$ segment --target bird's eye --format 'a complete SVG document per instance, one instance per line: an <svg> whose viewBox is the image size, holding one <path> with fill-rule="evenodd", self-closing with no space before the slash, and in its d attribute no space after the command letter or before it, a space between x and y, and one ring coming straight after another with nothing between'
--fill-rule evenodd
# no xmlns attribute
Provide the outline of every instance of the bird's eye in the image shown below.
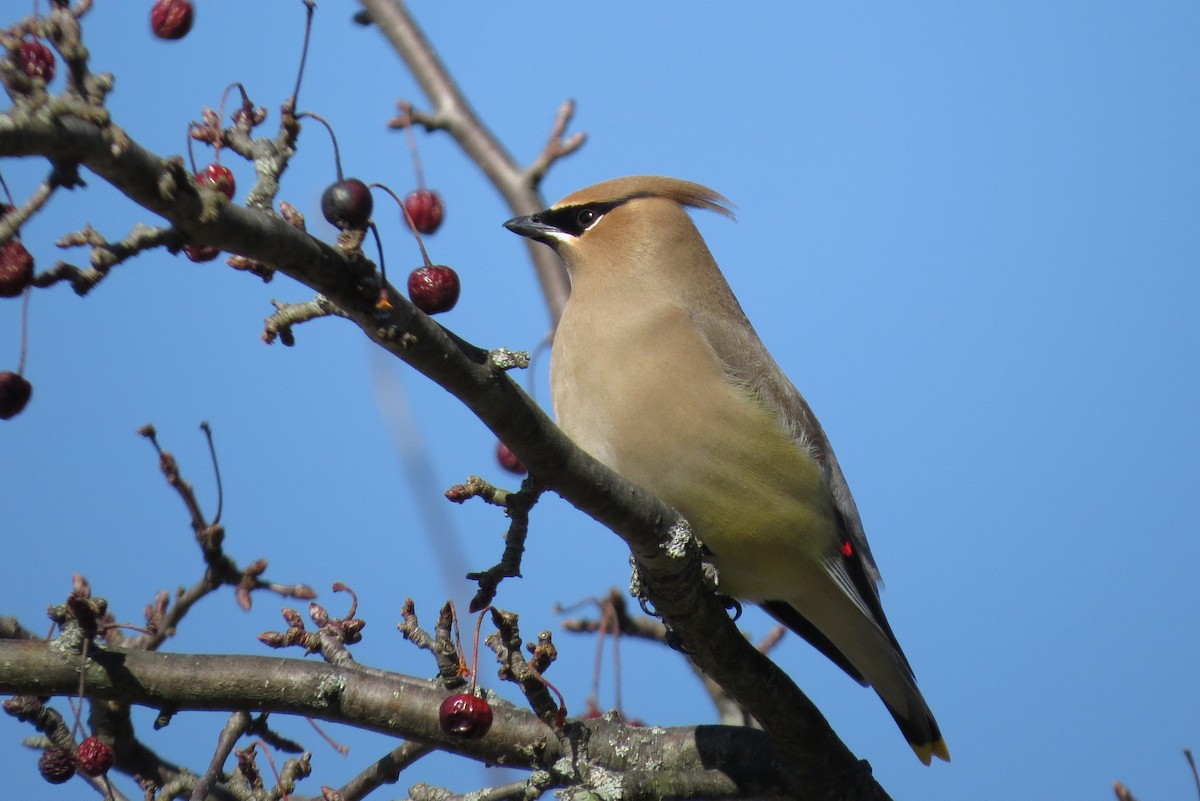
<svg viewBox="0 0 1200 801"><path fill-rule="evenodd" d="M579 211L577 215L577 224L581 230L587 230L595 224L600 218L602 214L591 208L584 208Z"/></svg>

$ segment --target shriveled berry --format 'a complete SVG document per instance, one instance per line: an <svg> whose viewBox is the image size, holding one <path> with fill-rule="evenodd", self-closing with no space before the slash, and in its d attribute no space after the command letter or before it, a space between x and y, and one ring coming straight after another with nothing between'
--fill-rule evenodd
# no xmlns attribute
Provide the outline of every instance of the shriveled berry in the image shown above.
<svg viewBox="0 0 1200 801"><path fill-rule="evenodd" d="M39 78L48 83L52 80L55 74L55 58L52 50L40 41L35 39L23 40L18 51L18 63L23 72L31 78Z"/></svg>
<svg viewBox="0 0 1200 801"><path fill-rule="evenodd" d="M432 234L440 227L444 213L443 203L439 195L434 190L420 189L409 194L405 200L405 209L412 220L415 228L422 234Z"/></svg>
<svg viewBox="0 0 1200 801"><path fill-rule="evenodd" d="M493 711L486 700L471 694L460 693L446 698L442 703L439 710L439 722L442 730L448 734L466 739L480 739L486 734L493 722Z"/></svg>
<svg viewBox="0 0 1200 801"><path fill-rule="evenodd" d="M187 0L156 0L150 12L150 23L153 33L160 38L170 40L177 40L183 38L191 29L194 19L194 9L192 3Z"/></svg>
<svg viewBox="0 0 1200 801"><path fill-rule="evenodd" d="M114 760L113 748L96 736L89 736L80 743L76 750L75 758L79 771L90 777L98 777L104 774L112 767Z"/></svg>
<svg viewBox="0 0 1200 801"><path fill-rule="evenodd" d="M199 185L221 192L231 200L235 192L236 182L230 169L218 163L212 163L199 172L195 173L194 178Z"/></svg>
<svg viewBox="0 0 1200 801"><path fill-rule="evenodd" d="M455 306L460 294L460 283L457 274L452 268L442 265L418 267L410 273L407 284L409 298L415 306L430 315L448 311Z"/></svg>
<svg viewBox="0 0 1200 801"><path fill-rule="evenodd" d="M497 443L496 454L498 462L502 468L517 475L523 475L527 472L527 468L506 444L502 441Z"/></svg>
<svg viewBox="0 0 1200 801"><path fill-rule="evenodd" d="M361 229L365 227L373 211L373 199L369 190L365 183L355 178L348 178L331 184L324 192L321 199L321 210L328 222L340 229Z"/></svg>
<svg viewBox="0 0 1200 801"><path fill-rule="evenodd" d="M56 747L51 747L44 750L38 761L39 772L46 781L52 784L60 784L64 783L73 777L76 771L76 764L70 751Z"/></svg>
<svg viewBox="0 0 1200 801"><path fill-rule="evenodd" d="M191 261L199 263L215 260L221 251L217 248L201 244L189 243L182 246L182 250Z"/></svg>
<svg viewBox="0 0 1200 801"><path fill-rule="evenodd" d="M33 268L34 262L32 257L20 241L12 239L0 246L0 297L17 297L32 283L34 272Z"/></svg>

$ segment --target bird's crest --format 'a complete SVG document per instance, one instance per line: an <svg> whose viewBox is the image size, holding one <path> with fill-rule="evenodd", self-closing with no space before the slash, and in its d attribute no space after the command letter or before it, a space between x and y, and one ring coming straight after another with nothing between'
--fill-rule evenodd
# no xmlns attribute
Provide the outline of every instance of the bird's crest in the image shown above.
<svg viewBox="0 0 1200 801"><path fill-rule="evenodd" d="M709 210L733 218L732 205L725 197L711 189L696 183L662 176L631 176L610 180L576 191L554 204L554 208L586 205L590 203L611 202L646 197L658 197L671 200L683 206Z"/></svg>

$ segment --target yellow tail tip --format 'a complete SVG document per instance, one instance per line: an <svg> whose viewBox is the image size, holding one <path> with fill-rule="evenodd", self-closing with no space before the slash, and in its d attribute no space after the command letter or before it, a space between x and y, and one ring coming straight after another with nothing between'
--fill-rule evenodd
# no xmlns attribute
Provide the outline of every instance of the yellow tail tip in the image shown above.
<svg viewBox="0 0 1200 801"><path fill-rule="evenodd" d="M935 742L929 743L909 743L922 763L926 765L930 765L933 757L935 756L944 761L949 762L950 756L947 745L943 739L939 738Z"/></svg>

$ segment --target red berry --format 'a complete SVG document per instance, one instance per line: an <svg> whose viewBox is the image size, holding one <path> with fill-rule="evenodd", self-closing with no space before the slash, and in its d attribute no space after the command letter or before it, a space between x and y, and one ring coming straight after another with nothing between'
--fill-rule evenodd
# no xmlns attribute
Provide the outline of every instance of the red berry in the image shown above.
<svg viewBox="0 0 1200 801"><path fill-rule="evenodd" d="M12 239L0 246L0 297L17 297L32 283L34 273L33 268L34 263L32 257L20 241Z"/></svg>
<svg viewBox="0 0 1200 801"><path fill-rule="evenodd" d="M56 747L51 747L44 750L38 761L39 772L46 781L52 784L63 784L75 775L76 769L75 761L70 751Z"/></svg>
<svg viewBox="0 0 1200 801"><path fill-rule="evenodd" d="M439 228L442 221L444 212L442 200L436 192L424 189L419 189L409 194L405 200L405 208L415 227L422 234L432 234Z"/></svg>
<svg viewBox="0 0 1200 801"><path fill-rule="evenodd" d="M332 183L324 192L321 199L322 213L331 224L340 229L364 229L373 211L373 199L369 190L365 183L355 177Z"/></svg>
<svg viewBox="0 0 1200 801"><path fill-rule="evenodd" d="M504 442L498 442L496 450L497 459L501 467L506 470L517 475L523 475L527 472L527 468Z"/></svg>
<svg viewBox="0 0 1200 801"><path fill-rule="evenodd" d="M55 58L53 52L39 40L23 40L19 49L19 65L24 73L32 78L41 78L48 84L55 76Z"/></svg>
<svg viewBox="0 0 1200 801"><path fill-rule="evenodd" d="M415 306L430 315L448 311L455 306L460 294L460 284L458 276L452 268L442 265L418 267L410 273L407 286L410 299Z"/></svg>
<svg viewBox="0 0 1200 801"><path fill-rule="evenodd" d="M230 169L218 163L212 163L202 170L194 174L194 178L199 185L221 192L231 200L235 192L236 182Z"/></svg>
<svg viewBox="0 0 1200 801"><path fill-rule="evenodd" d="M439 710L439 720L442 730L448 734L466 739L480 739L486 734L493 722L493 712L487 700L474 695L461 693L446 698L442 703Z"/></svg>
<svg viewBox="0 0 1200 801"><path fill-rule="evenodd" d="M191 29L194 18L194 11L192 3L187 0L156 0L150 12L150 23L153 33L160 38L170 40L177 40L183 38Z"/></svg>
<svg viewBox="0 0 1200 801"><path fill-rule="evenodd" d="M81 742L76 751L75 758L79 771L90 777L98 777L104 774L112 767L114 760L113 748L96 736L90 736Z"/></svg>
<svg viewBox="0 0 1200 801"><path fill-rule="evenodd" d="M25 407L30 399L32 392L32 387L29 381L19 374L9 371L1 371L0 376L0 419L7 420L19 414Z"/></svg>
<svg viewBox="0 0 1200 801"><path fill-rule="evenodd" d="M200 244L187 243L181 247L187 257L194 262L200 263L215 260L221 251L217 248Z"/></svg>

